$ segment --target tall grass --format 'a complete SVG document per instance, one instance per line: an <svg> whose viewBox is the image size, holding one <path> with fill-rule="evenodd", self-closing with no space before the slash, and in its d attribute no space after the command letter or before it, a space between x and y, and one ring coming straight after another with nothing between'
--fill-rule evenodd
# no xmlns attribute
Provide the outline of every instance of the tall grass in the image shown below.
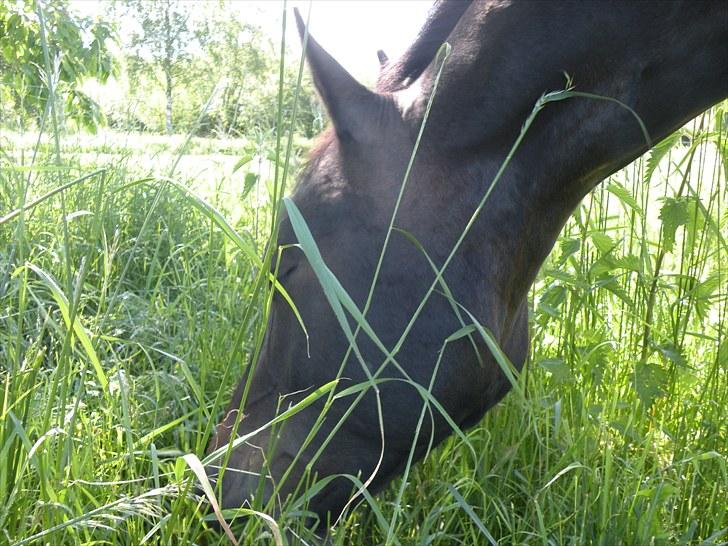
<svg viewBox="0 0 728 546"><path fill-rule="evenodd" d="M231 390L258 351L270 298L268 267L274 248L265 244L302 150L281 107L278 135L223 142L111 134L92 139L63 133L49 107L41 135L0 133L0 150L0 544L225 544L231 537L210 527L205 501L193 494L194 469ZM725 104L698 118L602 185L582 203L566 227L533 288L531 314L532 341L530 362L513 392L475 428L452 437L376 499L368 496L340 522L330 537L332 544L718 544L727 541L728 374L726 212L728 153ZM230 532L241 544L318 542L305 527L305 504L290 503L274 520L258 505L251 517L234 523ZM302 221L297 229L315 261L315 240L305 243L306 227ZM332 298L348 313L355 313L340 291ZM455 335L487 335L471 325ZM335 395L331 385L314 396Z"/></svg>

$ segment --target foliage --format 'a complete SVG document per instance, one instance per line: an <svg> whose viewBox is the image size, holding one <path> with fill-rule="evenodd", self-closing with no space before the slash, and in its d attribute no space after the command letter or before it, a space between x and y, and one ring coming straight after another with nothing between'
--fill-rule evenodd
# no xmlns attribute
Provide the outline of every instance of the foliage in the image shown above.
<svg viewBox="0 0 728 546"><path fill-rule="evenodd" d="M40 120L51 103L48 99L52 92L60 126L68 117L90 131L106 121L115 129L151 132L192 132L198 135L243 136L254 139L261 133L271 133L278 122L279 96L278 66L280 54L257 25L240 19L230 5L220 2L197 4L175 0L155 2L132 0L107 4L104 19L93 20L72 14L64 0L38 3L32 0L0 4L0 126L21 128L29 120ZM310 79L307 74L299 91L298 114L295 121L298 132L309 138L322 129L324 111L318 106ZM298 73L298 59L287 58L284 68L284 84L281 104L284 114L291 114ZM108 48L115 39L114 27L124 28L118 60ZM49 47L50 80L43 51L43 35ZM42 34L39 13L44 15L45 26ZM89 78L96 78L99 84L89 85Z"/></svg>
<svg viewBox="0 0 728 546"><path fill-rule="evenodd" d="M249 112L241 112L241 108L248 108L257 101L251 99L251 94L264 87L269 87L269 77L274 68L273 47L268 38L264 36L260 28L231 17L222 10L214 9L201 23L196 32L198 39L205 54L205 61L200 71L212 70L218 86L218 99L212 110L207 113L208 130L220 134L234 134L239 118L255 127L261 127L256 117ZM269 112L274 113L276 109L267 104Z"/></svg>
<svg viewBox="0 0 728 546"><path fill-rule="evenodd" d="M22 127L27 115L38 121L43 117L52 91L59 99L55 104L64 106L62 113L89 129L93 129L104 119L98 105L79 88L86 78L96 78L103 83L117 71L117 65L108 47L116 35L108 22L77 16L69 12L66 2L61 0L47 3L36 0L0 2L0 97L6 105L0 112L7 123L10 116L15 116Z"/></svg>
<svg viewBox="0 0 728 546"><path fill-rule="evenodd" d="M241 19L231 5L224 2L211 2L197 5L191 13L189 3L173 2L169 4L170 16L186 40L171 43L172 60L166 62L162 25L164 3L141 2L124 3L124 10L115 10L115 16L120 21L121 13L129 14L140 23L141 30L130 32L124 46L126 71L124 84L127 90L121 102L107 107L112 126L121 130L168 131L170 126L176 131L193 131L196 135L241 136L253 137L257 132L270 133L277 124L279 81L277 70L279 55L271 41L256 24ZM323 114L316 101L312 86L307 75L300 93L296 124L300 132L310 138L322 128ZM287 59L284 70L283 113L291 114L298 68L297 59ZM153 43L150 50L158 52L153 55L147 50L147 43Z"/></svg>
<svg viewBox="0 0 728 546"><path fill-rule="evenodd" d="M309 101L309 90L295 87L298 65L282 54L277 62L254 26L221 23L194 28L200 48L181 55L175 126L193 129L213 86L220 81L218 98L205 111L206 132L244 135L224 140L113 133L95 136L53 133L58 146L48 145L48 134L0 132L0 510L0 544L228 544L227 536L212 528L203 503L193 492L193 472L232 388L263 340L269 294L267 270L259 264L282 196L287 163L293 172L302 161L305 138L320 120L313 105L298 103L305 122L290 120L294 97ZM449 545L454 544L718 544L728 535L727 427L724 408L728 405L728 294L726 290L726 180L728 152L725 103L656 146L649 154L602 184L574 213L538 277L531 298L531 360L513 393L466 434L446 441L378 497L367 496L343 518L330 537L329 544ZM258 502L231 526L242 544L320 542L306 529L305 493L277 510ZM163 94L151 62L137 83L139 97L151 89ZM288 128L294 128L292 155L284 153ZM283 62L284 84L279 94L277 74ZM149 127L163 128L163 111Z"/></svg>
<svg viewBox="0 0 728 546"><path fill-rule="evenodd" d="M0 531L8 543L90 544L99 541L117 543L226 543L226 536L211 529L191 489L190 457L203 451L210 428L263 333L267 284L248 252L252 245L262 254L270 225L275 166L274 143L262 133L260 142L194 139L182 157L168 151L182 142L161 137L65 140L63 183L105 169L0 224L0 379L5 391L0 412ZM487 544L493 541L522 544L712 544L724 541L728 515L722 508L728 489L725 449L728 437L723 409L728 402L725 181L721 167L726 129L704 131L697 122L662 155L648 184L644 184L649 157L615 175L580 206L568 224L533 289L531 362L516 391L464 436L451 438L386 492L347 514L330 540L332 544ZM20 155L0 159L0 210L19 206L31 170L36 181L27 200L57 186L56 171L46 168L47 149L39 147L35 162L25 163L37 140L6 135ZM293 532L316 544L303 525L305 512L291 502L292 509L266 521L254 516L232 526L243 544L271 543L271 524L293 545ZM182 183L223 213L218 217L174 186L144 179L160 169L173 175L177 161Z"/></svg>
<svg viewBox="0 0 728 546"><path fill-rule="evenodd" d="M213 9L198 27L197 36L205 55L205 60L201 67L210 79L217 83L217 99L206 112L205 121L207 132L216 134L245 135L257 130L267 132L272 131L277 124L278 100L278 76L275 69L278 62L275 57L273 45L255 25L230 17L225 9ZM299 98L298 113L295 122L301 133L310 139L322 129L322 114L314 95L308 74L306 74ZM283 88L283 116L287 117L291 115L298 67L298 59L290 59L285 66L284 82L291 82Z"/></svg>
<svg viewBox="0 0 728 546"><path fill-rule="evenodd" d="M155 67L161 70L166 103L165 110L165 129L168 135L173 132L173 93L176 81L184 71L185 61L189 60L191 48L195 46L194 39L195 35L189 22L191 14L190 4L175 0L160 0L153 2L142 0L124 0L125 15L135 18L138 24L138 30L133 30L129 35L129 41L127 45L132 52L129 58L129 72L132 85L138 81L140 73L144 72L154 74Z"/></svg>

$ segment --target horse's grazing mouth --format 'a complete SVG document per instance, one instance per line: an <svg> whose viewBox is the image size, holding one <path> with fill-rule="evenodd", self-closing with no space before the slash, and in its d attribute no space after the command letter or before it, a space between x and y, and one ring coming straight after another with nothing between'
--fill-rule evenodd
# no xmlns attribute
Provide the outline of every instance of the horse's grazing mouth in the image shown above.
<svg viewBox="0 0 728 546"><path fill-rule="evenodd" d="M328 482L307 499L308 508L323 520L337 517L362 481L375 493L400 472L413 448L415 460L453 431L446 418L433 410L433 422L413 438L428 389L456 424L470 427L508 392L510 385L482 337L464 335L443 346L444 340L473 321L488 330L508 358L520 369L528 350L526 293L571 211L595 184L645 151L645 129L653 143L728 95L728 4L721 2L615 2L606 9L597 3L492 1L469 2L437 1L421 34L400 60L385 59L375 91L360 85L308 35L297 13L299 31L307 40L307 61L333 124L290 198L312 232L323 260L375 333L360 331L351 343L308 257L296 249L286 249L276 267L309 333L307 338L290 306L278 292L274 295L264 347L250 377L242 380L208 450L227 445L233 438L248 437L233 450L220 485L222 507L238 508L254 496L284 500L319 479ZM328 403L326 417L321 417L325 396L273 428L264 426L288 407L278 402L284 394L292 404L337 378L336 391L363 385ZM568 74L577 90L615 100L578 97L545 104L514 149L524 123L542 94L564 88L564 74ZM410 157L436 86L436 94L404 190L400 193ZM290 216L281 222L278 245L298 242ZM437 54L444 40L453 48L447 60ZM510 149L515 151L505 171L498 173Z"/></svg>

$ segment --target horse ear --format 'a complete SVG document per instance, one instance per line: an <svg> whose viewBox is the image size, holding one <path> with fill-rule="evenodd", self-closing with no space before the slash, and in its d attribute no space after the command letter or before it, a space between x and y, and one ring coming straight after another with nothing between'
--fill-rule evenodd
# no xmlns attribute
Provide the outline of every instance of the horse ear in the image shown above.
<svg viewBox="0 0 728 546"><path fill-rule="evenodd" d="M380 48L377 52L377 56L379 61L380 67L382 67L386 64L388 63L389 59L385 52L381 49Z"/></svg>
<svg viewBox="0 0 728 546"><path fill-rule="evenodd" d="M302 43L306 49L306 55L316 88L330 116L338 136L343 140L365 141L376 136L376 127L372 127L372 120L379 119L375 114L379 105L381 97L369 90L357 81L308 33L298 9L294 8L297 27Z"/></svg>

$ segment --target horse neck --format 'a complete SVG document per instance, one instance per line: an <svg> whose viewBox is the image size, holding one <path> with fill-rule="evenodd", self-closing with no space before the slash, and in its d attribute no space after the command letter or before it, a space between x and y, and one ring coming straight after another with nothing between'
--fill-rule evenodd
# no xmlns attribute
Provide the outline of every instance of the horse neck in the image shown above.
<svg viewBox="0 0 728 546"><path fill-rule="evenodd" d="M554 3L492 4L485 9L475 3L450 36L454 53L445 68L429 121L430 146L469 164L470 183L481 187L485 181L472 173L491 178L511 148L541 94L565 88L567 72L577 92L588 92L596 97L577 96L547 104L537 115L482 212L482 256L493 263L494 280L510 308L519 305L571 212L597 183L643 153L650 143L656 142L728 94L728 12L718 4L647 4L617 3L607 8L597 4L575 6Z"/></svg>

